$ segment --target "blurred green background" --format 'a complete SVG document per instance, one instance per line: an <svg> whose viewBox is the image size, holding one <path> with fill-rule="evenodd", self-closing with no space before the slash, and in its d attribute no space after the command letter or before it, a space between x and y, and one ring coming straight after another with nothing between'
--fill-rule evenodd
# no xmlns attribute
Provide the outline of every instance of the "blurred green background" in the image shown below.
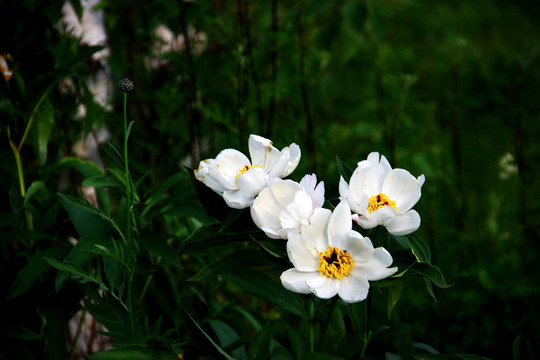
<svg viewBox="0 0 540 360"><path fill-rule="evenodd" d="M446 353L472 353L499 359L531 357L540 335L540 305L539 266L536 258L540 253L540 145L540 4L532 1L470 0L439 1L411 0L345 1L279 0L145 1L105 0L97 2L94 11L100 10L107 39L95 45L105 45L109 55L92 59L93 48L65 33L61 18L64 1L2 0L0 4L0 54L4 54L15 75L10 81L0 79L0 102L1 134L0 175L2 211L9 209L9 191L17 186L16 168L7 139L8 127L14 139L22 137L31 107L48 86L53 86L47 106L49 115L22 153L28 184L61 158L75 153L75 144L85 135L108 129L110 141L121 142L121 96L114 85L126 76L135 82L135 93L129 97L128 117L135 122L130 139L130 170L138 177L145 175L140 187L154 187L184 166L197 167L199 161L230 147L245 151L250 132L269 137L279 149L295 141L303 151L301 163L291 177L299 181L304 174L314 172L325 182L327 199L338 197L336 156L353 167L374 150L386 155L392 165L426 177L422 198L416 208L422 217L421 236L433 247L433 264L439 266L452 288L436 290L437 304L419 289L424 285L410 280L391 320L413 325L411 337ZM94 98L98 76L103 76L110 96L101 104ZM72 2L76 14L82 19L83 4Z"/></svg>

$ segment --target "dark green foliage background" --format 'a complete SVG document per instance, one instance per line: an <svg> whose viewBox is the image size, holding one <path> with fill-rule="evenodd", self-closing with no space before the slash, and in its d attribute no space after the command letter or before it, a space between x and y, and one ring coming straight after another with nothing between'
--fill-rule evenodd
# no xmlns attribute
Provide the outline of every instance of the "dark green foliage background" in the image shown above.
<svg viewBox="0 0 540 360"><path fill-rule="evenodd" d="M538 285L540 245L540 145L540 25L537 20L540 8L535 2L491 0L434 2L421 0L293 1L144 1L103 0L98 6L104 10L110 56L108 60L114 83L127 76L135 82L135 91L128 99L128 119L135 121L130 137L130 168L143 204L168 177L230 147L246 152L249 133L267 136L279 149L295 141L302 149L302 161L290 178L299 181L304 174L315 172L325 183L327 199L336 199L339 179L336 156L352 167L374 150L386 155L392 165L426 177L421 200L416 207L423 220L419 233L432 248L432 263L439 267L452 287L435 290L438 302L432 302L421 279L409 278L390 322L411 325L408 341L428 344L442 353L471 353L498 359L525 359L538 354L540 289ZM92 51L57 31L62 1L0 1L0 6L0 53L11 53L18 78L0 82L0 182L2 298L7 295L15 276L38 248L45 252L51 243L61 242L75 231L60 203L50 198L37 198L32 205L40 215L37 230L49 235L35 248L6 234L23 225L16 167L8 140L8 127L14 140L20 139L39 95L58 79L72 78L76 91L65 94L55 84L49 96L50 135L35 134L21 151L27 186L40 179L51 194L62 192L77 196L77 186L85 179L77 171L61 172L55 166L63 157L72 156L72 145L94 125L107 127L112 133L111 142L119 147L122 141L122 93L115 92L113 111L107 113L94 104L84 84L92 69L89 60ZM149 234L166 233L184 240L196 226L186 218L194 215L199 225L212 222L198 205L186 175L175 186L165 190L169 198L140 219ZM195 30L206 37L202 50L171 52L162 57L168 61L157 68L148 67L157 24L165 24L177 35ZM31 288L36 294L50 288L50 303L38 305L38 313L68 319L72 314L61 309L75 309L82 290L72 284L53 295L54 275ZM188 292L186 286L172 291L166 277L156 277L150 302L158 309L173 308L170 292ZM519 171L501 179L499 160L507 153L512 154ZM214 330L231 320L221 305L210 303L214 318ZM222 283L198 288L225 298L235 292ZM164 316L164 329L176 317L189 322L187 315L177 309ZM193 255L201 266L219 258L219 249L205 256ZM72 120L78 104L83 102L89 111L82 121ZM2 323L12 323L25 312L2 317ZM227 301L257 302L237 294ZM19 308L32 308L31 297L25 297ZM188 267L183 269L192 277L200 268ZM36 151L45 140L47 155ZM27 314L24 324L39 320ZM273 334L287 334L274 328Z"/></svg>

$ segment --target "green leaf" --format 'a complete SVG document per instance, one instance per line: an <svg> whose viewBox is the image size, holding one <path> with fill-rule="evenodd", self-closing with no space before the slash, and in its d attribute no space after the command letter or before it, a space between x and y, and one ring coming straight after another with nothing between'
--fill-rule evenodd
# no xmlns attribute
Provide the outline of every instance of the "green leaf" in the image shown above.
<svg viewBox="0 0 540 360"><path fill-rule="evenodd" d="M107 142L102 145L102 148L109 157L115 164L118 168L123 170L124 168L124 160L121 154L120 153L110 142Z"/></svg>
<svg viewBox="0 0 540 360"><path fill-rule="evenodd" d="M138 242L141 248L147 252L151 252L159 256L164 260L171 265L178 267L180 264L175 252L167 242L167 236L161 233L144 233L138 238Z"/></svg>
<svg viewBox="0 0 540 360"><path fill-rule="evenodd" d="M267 325L259 331L252 339L249 345L248 356L248 360L263 360L269 358L270 346L272 337L271 326Z"/></svg>
<svg viewBox="0 0 540 360"><path fill-rule="evenodd" d="M222 276L239 287L244 291L256 295L265 299L296 315L307 317L308 315L304 306L301 302L298 295L284 288L282 284L276 280L277 276L273 276L266 272L254 268L247 271L243 269L223 274Z"/></svg>
<svg viewBox="0 0 540 360"><path fill-rule="evenodd" d="M66 37L62 37L54 49L53 54L55 62L55 69L69 69L81 61L90 58L95 53L103 49L105 47L100 45L79 47L75 39Z"/></svg>
<svg viewBox="0 0 540 360"><path fill-rule="evenodd" d="M87 236L81 237L63 260L63 262L80 268L88 263L92 259L96 257L96 253L91 252L95 249L95 245L108 246L112 243L110 237L101 235L97 236ZM55 284L56 292L58 292L66 281L70 276L69 272L60 271L56 277Z"/></svg>
<svg viewBox="0 0 540 360"><path fill-rule="evenodd" d="M243 250L232 253L206 266L198 273L189 279L187 281L201 281L226 272L241 269L246 269L254 266L265 265L272 265L259 251L250 249L248 250Z"/></svg>
<svg viewBox="0 0 540 360"><path fill-rule="evenodd" d="M319 352L313 352L305 355L300 358L300 360L343 360L343 358L333 355L327 353Z"/></svg>
<svg viewBox="0 0 540 360"><path fill-rule="evenodd" d="M29 133L32 145L37 155L39 165L43 165L47 158L47 147L51 130L54 124L54 108L46 92L42 101L35 105L39 107L35 111L33 123Z"/></svg>
<svg viewBox="0 0 540 360"><path fill-rule="evenodd" d="M411 274L416 275L420 275L427 279L431 280L435 285L441 288L447 288L452 285L447 284L439 268L430 264L424 263L417 263L407 271Z"/></svg>
<svg viewBox="0 0 540 360"><path fill-rule="evenodd" d="M410 249L416 258L418 262L421 262L431 264L431 252L429 247L423 239L419 236L415 234L410 234L405 236L401 236L388 234L402 246Z"/></svg>
<svg viewBox="0 0 540 360"><path fill-rule="evenodd" d="M3 324L2 336L8 336L14 339L25 340L40 340L40 335L24 327L20 326L7 324Z"/></svg>
<svg viewBox="0 0 540 360"><path fill-rule="evenodd" d="M347 304L349 311L350 316L354 326L361 339L367 339L368 333L367 323L368 319L367 308L367 301L363 301L354 303Z"/></svg>
<svg viewBox="0 0 540 360"><path fill-rule="evenodd" d="M118 346L112 349L104 351L100 353L87 356L92 360L135 360L133 359L142 360L178 360L178 355L167 349L149 345L144 345L135 344L129 345Z"/></svg>
<svg viewBox="0 0 540 360"><path fill-rule="evenodd" d="M152 191L145 202L146 207L145 208L145 212L147 211L158 203L163 200L163 193L168 189L183 179L188 177L185 172L179 172L172 175L168 178L162 182L154 189Z"/></svg>
<svg viewBox="0 0 540 360"><path fill-rule="evenodd" d="M80 159L80 158L69 157L61 160L53 167L48 176L55 176L61 168L67 167L71 167L79 172L86 178L88 178L103 175L103 173L99 167L93 162ZM96 195L100 208L106 213L110 213L111 206L107 191L101 188L95 188Z"/></svg>
<svg viewBox="0 0 540 360"><path fill-rule="evenodd" d="M129 315L126 307L120 307L122 304L107 302L99 296L98 292L93 289L87 289L86 290L87 295L94 301L86 306L86 308L96 320L105 326L108 332L105 334L115 338L119 342L133 341L129 323L130 325Z"/></svg>
<svg viewBox="0 0 540 360"><path fill-rule="evenodd" d="M375 331L371 337L371 341L376 343L381 344L387 345L391 341L396 338L401 337L409 333L412 327L402 324L398 324L392 327L388 326L382 326L379 330Z"/></svg>
<svg viewBox="0 0 540 360"><path fill-rule="evenodd" d="M228 228L243 215L245 214L246 209L233 209L232 211L225 221L221 227L218 232L220 233L224 231Z"/></svg>
<svg viewBox="0 0 540 360"><path fill-rule="evenodd" d="M93 162L74 157L67 157L62 159L52 168L52 172L55 173L60 169L66 167L70 167L78 171L86 177L91 177L104 174L99 167Z"/></svg>
<svg viewBox="0 0 540 360"><path fill-rule="evenodd" d="M344 162L338 157L336 156L337 165L338 169L338 173L343 177L346 182L349 182L350 178L353 174L353 170Z"/></svg>
<svg viewBox="0 0 540 360"><path fill-rule="evenodd" d="M429 247L421 237L415 234L409 234L405 238L409 245L413 253L416 257L419 262L431 263L431 252Z"/></svg>
<svg viewBox="0 0 540 360"><path fill-rule="evenodd" d="M44 257L45 261L46 261L52 266L61 271L65 271L81 279L82 283L90 282L98 284L103 290L108 291L108 287L99 279L94 276L89 274L85 272L81 269L73 265L66 264L59 261L55 259L47 257Z"/></svg>
<svg viewBox="0 0 540 360"><path fill-rule="evenodd" d="M436 349L429 345L424 343L416 342L412 344L414 348L419 349L431 354L439 354L439 353Z"/></svg>
<svg viewBox="0 0 540 360"><path fill-rule="evenodd" d="M228 360L236 360L230 356L212 339L201 327L189 313L184 309L185 312L191 320L192 322L197 328L210 342L216 349L216 350Z"/></svg>
<svg viewBox="0 0 540 360"><path fill-rule="evenodd" d="M127 127L126 135L125 135L129 140L129 136L131 132L132 127L134 123L134 121L130 121L130 122Z"/></svg>
<svg viewBox="0 0 540 360"><path fill-rule="evenodd" d="M43 304L38 305L37 311L41 316L42 325L40 333L43 339L42 342L46 354L45 358L53 360L65 360L67 357L65 344L67 343L67 325L64 316L64 310L61 304L49 301Z"/></svg>
<svg viewBox="0 0 540 360"><path fill-rule="evenodd" d="M388 319L392 318L391 317L391 314L395 306L400 298L404 288L404 280L400 280L395 282L392 285L387 288L387 294L386 311Z"/></svg>
<svg viewBox="0 0 540 360"><path fill-rule="evenodd" d="M34 283L40 276L51 268L45 258L49 258L60 259L64 257L67 252L67 248L63 247L53 247L37 251L29 260L25 267L19 272L6 298L7 300L24 294L32 287Z"/></svg>
<svg viewBox="0 0 540 360"><path fill-rule="evenodd" d="M86 186L95 187L115 187L120 188L123 186L119 182L112 178L108 177L104 175L99 175L92 177L88 178L83 181L82 185Z"/></svg>
<svg viewBox="0 0 540 360"><path fill-rule="evenodd" d="M24 204L27 204L30 200L34 199L38 201L43 208L50 199L51 195L42 181L36 180L30 185L26 193L24 200Z"/></svg>
<svg viewBox="0 0 540 360"><path fill-rule="evenodd" d="M213 247L230 243L244 241L250 239L250 235L255 234L260 232L260 230L240 229L232 228L225 232L219 233L222 225L220 224L213 224L211 225L205 226L198 229L188 238L183 242L180 249L180 253L191 253L199 251L203 251L210 247Z"/></svg>
<svg viewBox="0 0 540 360"><path fill-rule="evenodd" d="M402 360L401 356L387 352L386 352L385 356L385 360Z"/></svg>
<svg viewBox="0 0 540 360"><path fill-rule="evenodd" d="M225 348L229 346L239 340L239 335L226 323L222 321L214 319L208 319L208 323L216 335L221 346Z"/></svg>
<svg viewBox="0 0 540 360"><path fill-rule="evenodd" d="M112 228L117 231L124 241L126 241L122 232L114 220L101 210L92 206L91 204L86 201L80 200L64 194L59 193L60 201L66 209L70 216L77 231L81 237L86 236L99 236L104 234Z"/></svg>
<svg viewBox="0 0 540 360"><path fill-rule="evenodd" d="M426 278L423 278L426 288L427 291L432 298L434 302L437 302L437 300L436 296L434 292L433 285L432 281Z"/></svg>

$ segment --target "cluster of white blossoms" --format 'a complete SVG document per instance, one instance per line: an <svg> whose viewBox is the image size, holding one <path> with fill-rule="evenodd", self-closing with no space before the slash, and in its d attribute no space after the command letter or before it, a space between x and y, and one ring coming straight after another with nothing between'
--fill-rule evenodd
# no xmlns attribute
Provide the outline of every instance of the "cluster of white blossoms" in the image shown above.
<svg viewBox="0 0 540 360"><path fill-rule="evenodd" d="M288 257L294 267L281 274L281 281L285 288L298 293L312 293L321 298L327 299L337 295L345 302L352 303L364 300L369 292L369 282L386 278L397 272L397 267L391 267L393 260L389 252L382 247L374 248L371 240L353 229L353 221L363 228L368 229L381 225L391 234L404 235L414 232L420 225L420 215L412 208L420 198L424 175L416 178L404 169L392 169L385 157L372 152L366 160L359 162L348 184L342 177L339 184L340 202L333 211L324 208L324 182L318 182L315 174L304 176L299 183L285 178L297 167L301 155L300 148L294 143L280 151L273 146L271 140L252 134L249 139L249 150L251 161L242 153L233 149L223 150L216 158L202 161L195 173L196 178L221 195L229 206L235 208L250 208L253 221L269 238L286 240Z"/></svg>

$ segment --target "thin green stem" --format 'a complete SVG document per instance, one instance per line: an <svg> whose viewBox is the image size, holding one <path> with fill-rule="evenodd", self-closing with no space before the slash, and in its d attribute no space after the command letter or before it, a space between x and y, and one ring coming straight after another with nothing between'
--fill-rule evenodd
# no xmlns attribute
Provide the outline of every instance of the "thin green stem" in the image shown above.
<svg viewBox="0 0 540 360"><path fill-rule="evenodd" d="M73 344L70 357L71 358L68 359L73 360L75 354L76 348L77 350L77 345L80 335L82 331L82 327L85 321L86 314L87 310L85 308L82 313L80 322L79 323L75 337L73 341Z"/></svg>
<svg viewBox="0 0 540 360"><path fill-rule="evenodd" d="M15 158L17 170L19 185L21 195L24 199L26 195L24 176L20 154L20 147L15 146L10 137L10 131L8 126L8 135L10 146L13 152ZM32 214L26 210L25 215L28 230L33 230L33 223ZM22 145L22 140L21 143Z"/></svg>
<svg viewBox="0 0 540 360"><path fill-rule="evenodd" d="M361 353L361 357L364 357L366 351L370 340L369 330L370 326L371 318L372 296L370 291L366 300L366 306L364 307L365 311L364 317L365 325L365 330L363 336L363 344Z"/></svg>
<svg viewBox="0 0 540 360"><path fill-rule="evenodd" d="M31 128L36 115L37 111L42 103L43 102L52 86L45 91L34 108L31 115L22 138L21 139L17 148L19 150L25 142Z"/></svg>
<svg viewBox="0 0 540 360"><path fill-rule="evenodd" d="M140 307L147 292L153 278L154 274L152 272L147 278L144 286L136 305L136 309ZM154 267L157 268L161 261L161 257L159 256L158 256L155 263Z"/></svg>
<svg viewBox="0 0 540 360"><path fill-rule="evenodd" d="M128 270L129 277L127 285L127 302L130 321L131 333L133 340L135 335L134 302L133 285L135 257L135 248L132 240L131 229L133 198L133 189L131 185L131 181L129 172L128 153L128 140L129 134L128 134L127 111L127 98L128 94L124 92L123 97L123 109L124 131L124 163L125 167L124 171L126 199L127 203L126 205L125 224L126 241L128 245L128 250L130 254L127 272Z"/></svg>
<svg viewBox="0 0 540 360"><path fill-rule="evenodd" d="M15 158L18 176L20 192L22 197L24 198L26 194L25 188L25 184L23 172L21 159L20 155L19 148L15 147L15 146L11 140L10 139L10 144Z"/></svg>
<svg viewBox="0 0 540 360"><path fill-rule="evenodd" d="M128 154L128 136L127 113L127 93L123 93L124 127L124 160L125 168L124 172L126 191L126 198L128 202L128 208L127 215L130 215L131 213L133 202L133 196L132 191L129 171ZM131 218L130 216L127 216L127 225L128 223L127 233L128 241L130 238L130 226L129 226Z"/></svg>
<svg viewBox="0 0 540 360"><path fill-rule="evenodd" d="M310 319L309 317L310 325L310 352L314 352L315 348L314 344L315 340L314 338L315 336L315 331L314 327L315 323L315 305L316 307L315 301L312 296L310 299L309 304L309 311Z"/></svg>

